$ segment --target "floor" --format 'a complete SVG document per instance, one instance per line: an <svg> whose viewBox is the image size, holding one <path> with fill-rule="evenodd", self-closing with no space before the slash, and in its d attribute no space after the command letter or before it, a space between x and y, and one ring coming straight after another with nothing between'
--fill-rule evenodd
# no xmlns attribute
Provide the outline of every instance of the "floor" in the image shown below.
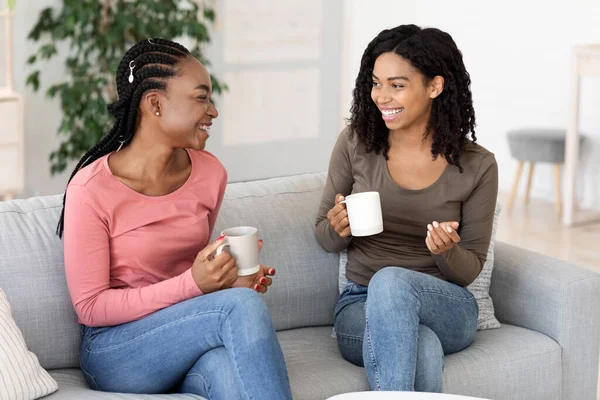
<svg viewBox="0 0 600 400"><path fill-rule="evenodd" d="M563 227L557 214L553 203L534 199L526 206L521 198L516 198L512 212L507 210L507 204L508 194L500 193L499 200L503 207L496 239L502 241L555 257L569 261L580 266L600 272L600 259L597 248L600 243L600 221L571 228Z"/></svg>
<svg viewBox="0 0 600 400"><path fill-rule="evenodd" d="M555 209L554 203L533 199L526 206L521 198L516 199L512 212L507 211L508 193L500 193L499 200L503 207L497 233L495 239L548 255L569 261L580 266L594 270L600 273L600 257L597 250L600 245L600 222L568 228L563 227ZM597 400L600 400L600 378L599 376Z"/></svg>

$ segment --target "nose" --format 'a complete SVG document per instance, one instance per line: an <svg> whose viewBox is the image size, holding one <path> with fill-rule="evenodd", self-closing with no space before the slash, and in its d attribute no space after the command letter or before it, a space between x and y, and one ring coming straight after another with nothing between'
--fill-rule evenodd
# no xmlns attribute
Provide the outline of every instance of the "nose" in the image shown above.
<svg viewBox="0 0 600 400"><path fill-rule="evenodd" d="M376 104L381 105L387 104L387 103L391 102L392 98L391 94L390 93L387 89L388 88L381 88L376 94L375 99L374 99Z"/></svg>
<svg viewBox="0 0 600 400"><path fill-rule="evenodd" d="M217 118L219 114L218 111L212 102L209 105L207 112L207 113L211 118L215 119Z"/></svg>

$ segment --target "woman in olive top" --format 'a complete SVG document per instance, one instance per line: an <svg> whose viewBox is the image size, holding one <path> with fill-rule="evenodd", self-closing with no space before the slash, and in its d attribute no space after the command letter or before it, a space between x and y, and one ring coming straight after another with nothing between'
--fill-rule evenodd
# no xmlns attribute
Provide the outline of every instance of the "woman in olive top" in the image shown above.
<svg viewBox="0 0 600 400"><path fill-rule="evenodd" d="M474 297L466 288L479 274L485 261L490 241L498 188L497 167L494 155L476 143L474 114L469 75L464 66L461 54L450 35L437 29L422 29L414 25L403 25L380 33L365 50L356 82L350 124L340 135L332 152L328 176L317 218L316 235L322 247L329 252L348 250L347 285L341 293L335 312L335 327L341 353L352 363L365 366L371 388L375 390L392 390L441 392L444 355L459 351L469 346L474 339L477 327L478 306ZM344 204L339 202L348 194L375 190L380 193L384 225L383 233L365 237L353 237Z"/></svg>

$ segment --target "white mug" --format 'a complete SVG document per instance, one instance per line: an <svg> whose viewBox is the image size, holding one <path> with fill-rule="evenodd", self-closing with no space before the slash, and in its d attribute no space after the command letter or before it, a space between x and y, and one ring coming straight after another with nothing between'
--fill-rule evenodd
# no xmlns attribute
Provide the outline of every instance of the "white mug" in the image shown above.
<svg viewBox="0 0 600 400"><path fill-rule="evenodd" d="M383 232L383 223L380 197L378 192L372 191L353 194L346 196L342 203L346 204L351 232L352 236L360 237L361 236L367 236L377 234Z"/></svg>
<svg viewBox="0 0 600 400"><path fill-rule="evenodd" d="M220 233L225 237L222 244L217 248L216 255L222 254L224 247L228 246L230 253L236 261L236 266L238 270L238 276L245 276L254 274L258 272L260 268L257 228L246 226L239 226L226 229Z"/></svg>

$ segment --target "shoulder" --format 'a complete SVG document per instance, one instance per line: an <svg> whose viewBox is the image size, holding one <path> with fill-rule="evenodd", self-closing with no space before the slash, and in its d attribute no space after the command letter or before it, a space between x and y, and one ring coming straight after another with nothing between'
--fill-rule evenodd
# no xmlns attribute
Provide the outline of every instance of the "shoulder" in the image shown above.
<svg viewBox="0 0 600 400"><path fill-rule="evenodd" d="M493 153L481 145L468 140L463 149L460 159L460 163L464 170L464 171L474 175L480 175L491 168L493 169L497 169L497 162L494 153Z"/></svg>
<svg viewBox="0 0 600 400"><path fill-rule="evenodd" d="M188 149L188 154L189 154L193 164L193 168L197 168L201 173L207 174L211 174L217 180L222 183L227 181L227 171L222 163L215 155L208 151L204 150L200 151Z"/></svg>
<svg viewBox="0 0 600 400"><path fill-rule="evenodd" d="M354 132L350 126L346 126L340 133L335 146L338 151L342 151L349 154L355 154L358 148L361 147L361 142L359 136Z"/></svg>
<svg viewBox="0 0 600 400"><path fill-rule="evenodd" d="M102 180L104 173L104 164L108 156L106 155L101 157L85 167L79 170L75 175L69 184L69 186L90 186L94 185L97 181Z"/></svg>

